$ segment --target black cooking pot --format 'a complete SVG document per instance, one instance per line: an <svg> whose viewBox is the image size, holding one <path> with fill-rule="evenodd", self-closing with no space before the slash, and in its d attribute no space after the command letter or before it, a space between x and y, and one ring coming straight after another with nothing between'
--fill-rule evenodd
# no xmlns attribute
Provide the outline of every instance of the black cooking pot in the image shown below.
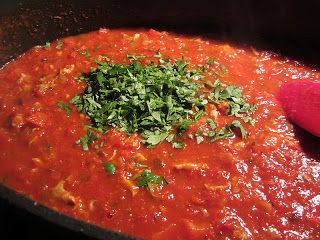
<svg viewBox="0 0 320 240"><path fill-rule="evenodd" d="M163 1L116 1L90 0L58 1L28 0L22 1L12 0L10 1L0 1L0 66L27 50L35 45L42 45L47 41L51 41L65 36L97 30L101 27L116 28L151 28L201 36L236 44L253 46L258 49L264 49L274 51L294 59L302 61L308 64L320 65L320 31L318 30L320 3L316 0L306 3L291 0L281 1L274 0L264 1L245 0L239 1L222 0L216 1ZM72 219L40 205L7 188L0 184L0 239L60 239L132 239L127 236Z"/></svg>

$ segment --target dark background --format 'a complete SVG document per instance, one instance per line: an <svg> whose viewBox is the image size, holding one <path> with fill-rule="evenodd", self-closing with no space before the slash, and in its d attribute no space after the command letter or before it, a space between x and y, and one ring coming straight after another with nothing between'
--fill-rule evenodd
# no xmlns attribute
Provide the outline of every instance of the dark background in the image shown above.
<svg viewBox="0 0 320 240"><path fill-rule="evenodd" d="M199 35L206 38L211 38L236 44L250 46L260 49L273 51L314 66L320 66L320 33L319 29L320 17L320 1L315 0L311 1L274 0L262 1L249 0L235 1L228 0L210 1L199 0L195 1L139 1L99 0L79 0L75 1L61 0L43 1L45 0L6 1L0 0L0 66L37 44L43 45L46 41L52 41L56 38L95 30L101 27L117 28L138 27L150 28L173 31L184 34ZM6 191L0 191L0 239L70 239L91 239L83 234L56 225L35 215L39 215L72 229L78 229L79 224L57 220L60 216L48 217L48 211L33 206L31 202L19 201L19 196L10 194ZM89 227L83 232L106 239L125 239L118 236L103 234L98 234Z"/></svg>
<svg viewBox="0 0 320 240"><path fill-rule="evenodd" d="M59 226L52 223L39 217L18 208L4 200L0 200L0 238L3 240L11 240L15 239L28 240L56 240L61 239L76 240L85 239L87 240L92 239L80 233L75 232Z"/></svg>

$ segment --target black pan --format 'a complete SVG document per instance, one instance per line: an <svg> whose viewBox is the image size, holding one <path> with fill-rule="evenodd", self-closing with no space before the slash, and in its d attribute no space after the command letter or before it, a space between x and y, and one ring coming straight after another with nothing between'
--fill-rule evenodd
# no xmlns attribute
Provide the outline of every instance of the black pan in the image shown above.
<svg viewBox="0 0 320 240"><path fill-rule="evenodd" d="M101 27L116 28L150 28L200 36L242 45L252 46L258 49L270 50L311 65L320 65L320 32L318 28L320 21L320 2L316 0L306 2L286 0L282 1L273 0L265 1L246 0L238 1L223 0L215 1L167 1L119 1L87 0L60 1L26 0L22 1L14 0L1 0L0 5L0 66L4 64L35 45L42 45L47 41L51 41L65 36L97 30ZM34 202L0 184L0 239L15 239L15 237L26 239L108 239L112 240L133 239L124 235L110 231L67 217ZM313 154L319 154L318 150Z"/></svg>

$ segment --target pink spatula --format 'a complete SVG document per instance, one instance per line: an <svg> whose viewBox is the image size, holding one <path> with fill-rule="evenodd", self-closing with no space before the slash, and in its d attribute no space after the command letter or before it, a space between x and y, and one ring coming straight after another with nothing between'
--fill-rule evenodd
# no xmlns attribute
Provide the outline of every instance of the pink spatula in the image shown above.
<svg viewBox="0 0 320 240"><path fill-rule="evenodd" d="M283 84L280 89L277 96L286 114L291 121L307 131L311 133L316 136L320 137L320 82L313 81L309 80L300 80Z"/></svg>

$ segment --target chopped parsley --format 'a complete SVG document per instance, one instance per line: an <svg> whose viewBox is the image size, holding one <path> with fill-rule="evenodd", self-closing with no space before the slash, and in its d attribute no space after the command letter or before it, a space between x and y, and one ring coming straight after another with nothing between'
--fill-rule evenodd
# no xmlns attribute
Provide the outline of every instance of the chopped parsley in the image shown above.
<svg viewBox="0 0 320 240"><path fill-rule="evenodd" d="M228 72L225 66L224 65L220 65L220 70L221 70L223 74L227 74Z"/></svg>
<svg viewBox="0 0 320 240"><path fill-rule="evenodd" d="M43 44L43 48L46 50L48 50L50 47L51 43L50 42L46 42L44 46Z"/></svg>
<svg viewBox="0 0 320 240"><path fill-rule="evenodd" d="M178 142L172 142L172 147L177 149L181 149L185 147L185 144Z"/></svg>
<svg viewBox="0 0 320 240"><path fill-rule="evenodd" d="M214 142L221 139L225 139L230 137L233 136L233 133L230 127L231 126L228 126L224 127L220 129L213 135L211 141L209 142Z"/></svg>
<svg viewBox="0 0 320 240"><path fill-rule="evenodd" d="M255 110L255 106L247 103L239 87L232 85L227 85L218 80L213 83L203 78L206 71L203 66L193 70L188 69L189 64L183 58L179 60L163 59L159 51L153 56L158 58L157 63L151 60L149 65L143 64L139 61L147 56L126 55L130 64L111 63L107 57L105 62L95 61L98 68L92 68L89 73L84 73L77 80L86 80L88 86L81 95L77 95L69 102L75 105L79 112L86 113L92 122L91 126L100 132L106 131L108 127L115 127L128 134L139 132L142 137L142 142L150 147L158 144L165 140L171 143L173 148L184 148L185 144L175 141L176 136L180 136L189 129L190 125L206 114L206 105L210 103L218 107L224 105L224 114L238 118L246 123L251 121L250 114ZM206 120L210 128L210 132L195 133L195 139L199 145L207 136L212 142L235 135L232 130L239 129L243 138L247 137L246 132L238 119L231 124L218 130L215 122L211 119ZM224 72L224 66L219 67Z"/></svg>
<svg viewBox="0 0 320 240"><path fill-rule="evenodd" d="M74 76L74 80L75 80L79 83L83 81L84 79L85 81L85 77L82 75L81 76L75 77Z"/></svg>
<svg viewBox="0 0 320 240"><path fill-rule="evenodd" d="M83 150L85 151L89 151L89 144L92 144L96 139L97 141L98 137L94 132L89 129L87 129L86 135L82 137L78 140L75 143L82 146Z"/></svg>
<svg viewBox="0 0 320 240"><path fill-rule="evenodd" d="M60 41L59 41L56 46L56 49L61 50L61 49L64 44L64 42Z"/></svg>
<svg viewBox="0 0 320 240"><path fill-rule="evenodd" d="M146 56L141 55L143 56L141 56L129 54L127 54L127 57L131 63L132 62L137 61L137 60L146 58Z"/></svg>
<svg viewBox="0 0 320 240"><path fill-rule="evenodd" d="M240 132L243 140L244 139L247 137L245 128L242 126L239 120L234 120L231 125L231 127L230 125L231 129L237 128L241 131Z"/></svg>
<svg viewBox="0 0 320 240"><path fill-rule="evenodd" d="M160 143L168 137L168 132L162 132L158 130L155 130L154 132L147 130L146 130L142 133L142 137L145 138L142 140L146 145L151 146L156 145Z"/></svg>
<svg viewBox="0 0 320 240"><path fill-rule="evenodd" d="M204 137L202 136L203 132L202 130L197 130L195 134L197 144L199 144L203 142L204 141Z"/></svg>
<svg viewBox="0 0 320 240"><path fill-rule="evenodd" d="M133 180L137 180L137 181L136 185L139 187L147 187L149 190L152 189L155 184L168 184L168 181L162 176L157 175L153 174L150 170L144 170L141 174L137 174L132 177Z"/></svg>
<svg viewBox="0 0 320 240"><path fill-rule="evenodd" d="M255 104L251 105L246 102L241 90L237 86L233 85L227 85L223 83L219 80L216 80L214 84L211 86L209 86L213 89L208 98L208 102L214 103L218 105L222 103L225 103L227 107L225 112L223 112L229 116L235 116L240 118L244 118L248 119L248 115L255 111L256 107L256 105Z"/></svg>
<svg viewBox="0 0 320 240"><path fill-rule="evenodd" d="M210 58L207 62L208 65L213 65L215 62L213 58Z"/></svg>
<svg viewBox="0 0 320 240"><path fill-rule="evenodd" d="M212 119L208 118L206 121L207 123L210 127L213 132L217 127L215 123Z"/></svg>
<svg viewBox="0 0 320 240"><path fill-rule="evenodd" d="M234 120L231 124L224 127L217 131L212 137L211 142L214 142L218 140L228 138L234 135L234 132L232 132L236 129L239 129L241 133L242 139L245 139L247 136L245 128L242 126L239 120Z"/></svg>
<svg viewBox="0 0 320 240"><path fill-rule="evenodd" d="M59 107L61 109L65 110L67 115L70 115L72 111L72 110L69 106L62 102L57 102L57 107Z"/></svg>
<svg viewBox="0 0 320 240"><path fill-rule="evenodd" d="M105 130L108 126L117 127L124 132L130 134L136 132L140 132L144 143L149 146L156 145L166 139L170 132L176 128L185 130L191 123L205 113L204 108L204 100L199 96L198 90L203 86L192 79L199 75L201 71L188 71L186 68L189 64L183 60L170 62L170 59L157 64L153 63L147 66L136 60L144 58L146 56L139 56L127 55L131 63L127 65L117 63L97 62L98 68L93 70L88 74L84 74L84 78L88 82L88 87L82 95L74 97L71 101L77 108L81 112L87 113L93 124L97 128ZM192 115L193 111L198 114Z"/></svg>
<svg viewBox="0 0 320 240"><path fill-rule="evenodd" d="M175 134L172 134L168 135L169 136L165 139L169 142L172 142L173 138L174 140Z"/></svg>
<svg viewBox="0 0 320 240"><path fill-rule="evenodd" d="M115 174L116 170L116 166L112 163L108 162L104 162L103 164L102 162L103 167L105 170L110 176Z"/></svg>
<svg viewBox="0 0 320 240"><path fill-rule="evenodd" d="M89 50L86 50L81 53L84 57L89 57L92 55L87 51Z"/></svg>

